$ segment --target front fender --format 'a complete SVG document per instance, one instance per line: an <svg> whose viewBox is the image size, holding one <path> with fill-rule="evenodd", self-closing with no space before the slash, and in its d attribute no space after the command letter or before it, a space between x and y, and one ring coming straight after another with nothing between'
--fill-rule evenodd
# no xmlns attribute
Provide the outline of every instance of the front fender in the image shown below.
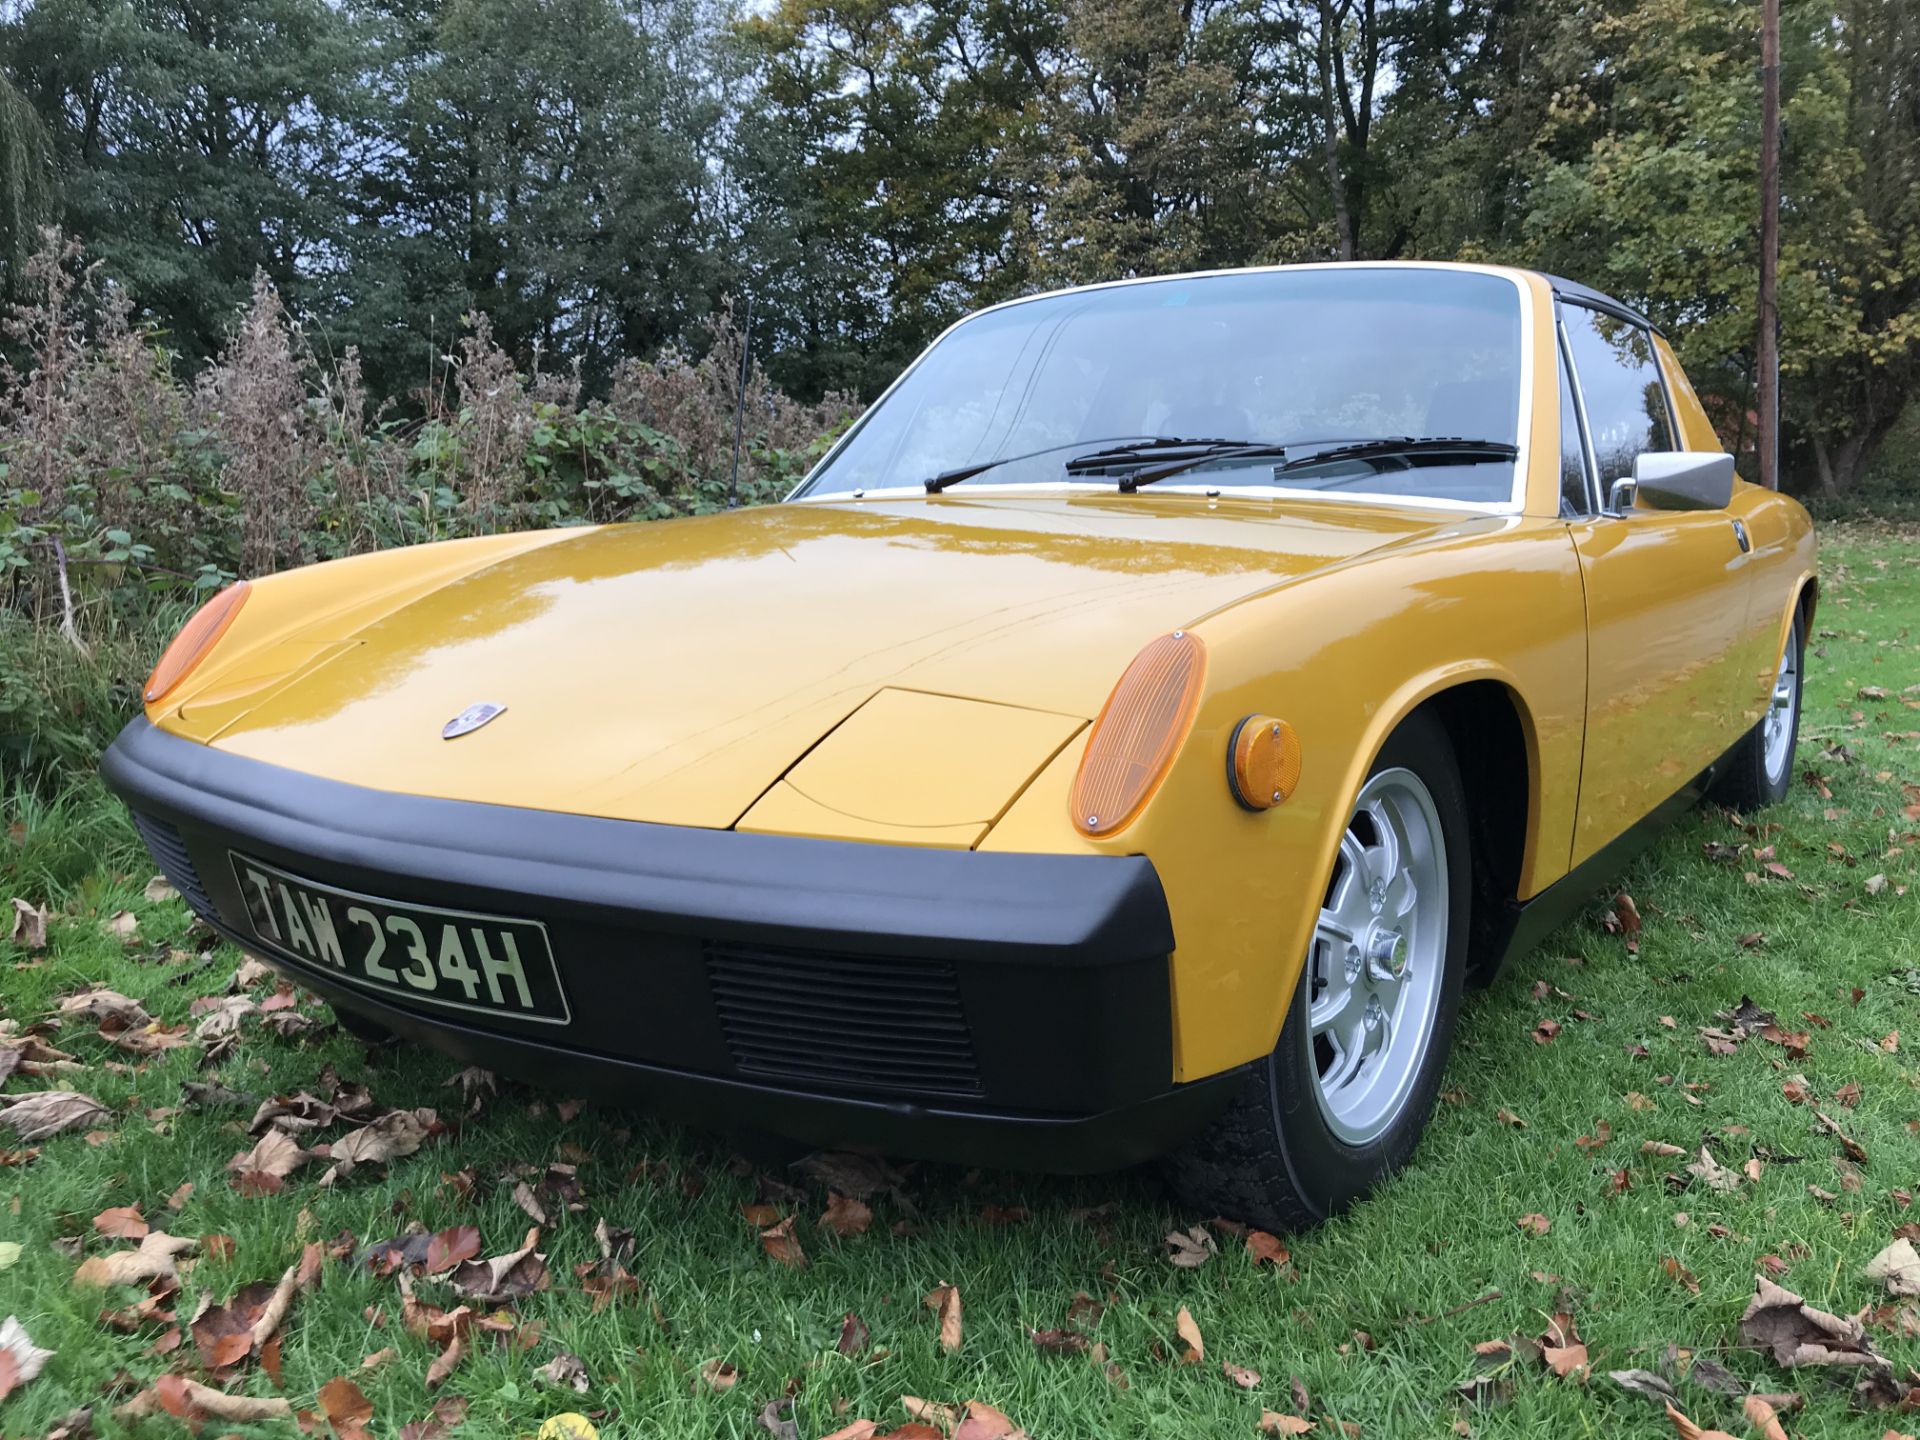
<svg viewBox="0 0 1920 1440"><path fill-rule="evenodd" d="M1577 795L1586 683L1585 610L1577 557L1563 524L1520 517L1486 517L1417 543L1349 562L1202 617L1190 626L1208 645L1206 688L1193 729L1160 790L1129 829L1099 842L1080 835L1067 814L1067 793L1088 737L1078 736L1017 801L980 847L998 850L1073 850L1149 856L1165 886L1177 941L1172 967L1176 1079L1189 1080L1243 1063L1272 1049L1291 1000L1353 800L1386 739L1407 715L1437 694L1466 682L1496 680L1515 697L1524 735L1529 819L1519 893L1529 896L1566 872ZM1301 737L1302 781L1289 801L1270 811L1249 814L1233 801L1226 784L1227 746L1236 722L1257 711L1287 719Z"/></svg>

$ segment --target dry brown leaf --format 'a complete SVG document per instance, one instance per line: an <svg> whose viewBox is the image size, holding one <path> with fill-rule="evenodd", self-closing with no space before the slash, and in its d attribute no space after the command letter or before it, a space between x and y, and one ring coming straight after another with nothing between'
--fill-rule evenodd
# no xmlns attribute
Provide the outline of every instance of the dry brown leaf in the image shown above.
<svg viewBox="0 0 1920 1440"><path fill-rule="evenodd" d="M277 1129L269 1129L250 1150L234 1155L225 1168L232 1173L234 1185L245 1193L274 1193L279 1188L277 1183L314 1157L288 1135Z"/></svg>
<svg viewBox="0 0 1920 1440"><path fill-rule="evenodd" d="M175 1258L196 1248L198 1241L189 1237L173 1237L162 1231L153 1231L144 1237L136 1249L118 1251L88 1259L79 1266L73 1278L75 1287L101 1287L120 1284L143 1284L158 1278L176 1276Z"/></svg>
<svg viewBox="0 0 1920 1440"><path fill-rule="evenodd" d="M1499 1123L1514 1128L1526 1128L1527 1122L1516 1113L1505 1107L1499 1107L1496 1111L1496 1119Z"/></svg>
<svg viewBox="0 0 1920 1440"><path fill-rule="evenodd" d="M12 1097L0 1097L0 1104L7 1106L0 1114L0 1121L15 1130L24 1143L44 1139L79 1125L93 1123L112 1113L106 1107L88 1096L73 1091L49 1090Z"/></svg>
<svg viewBox="0 0 1920 1440"><path fill-rule="evenodd" d="M1710 1189L1724 1193L1730 1193L1738 1189L1743 1178L1740 1172L1721 1166L1713 1157L1707 1148L1703 1146L1700 1151L1698 1160L1684 1167L1686 1172L1693 1175Z"/></svg>
<svg viewBox="0 0 1920 1440"><path fill-rule="evenodd" d="M191 1422L211 1419L235 1423L252 1423L293 1416L292 1405L282 1397L257 1397L230 1394L177 1375L162 1375L152 1387L114 1410L115 1418L131 1420L162 1413Z"/></svg>
<svg viewBox="0 0 1920 1440"><path fill-rule="evenodd" d="M1671 1403L1667 1402L1665 1408L1680 1440L1738 1440L1726 1432L1715 1429L1704 1429L1697 1425Z"/></svg>
<svg viewBox="0 0 1920 1440"><path fill-rule="evenodd" d="M857 1358L864 1355L869 1345L871 1331L855 1312L849 1311L844 1315L842 1330L836 1345L837 1354Z"/></svg>
<svg viewBox="0 0 1920 1440"><path fill-rule="evenodd" d="M1743 1398L1743 1413L1760 1434L1763 1440L1791 1440L1779 1419L1774 1406L1765 1398L1755 1395L1748 1395Z"/></svg>
<svg viewBox="0 0 1920 1440"><path fill-rule="evenodd" d="M8 1394L37 1377L46 1362L55 1352L37 1347L15 1315L8 1315L0 1325L0 1400L4 1400Z"/></svg>
<svg viewBox="0 0 1920 1440"><path fill-rule="evenodd" d="M398 1351L392 1347L386 1347L363 1357L360 1368L363 1373L380 1368L398 1357Z"/></svg>
<svg viewBox="0 0 1920 1440"><path fill-rule="evenodd" d="M1195 1226L1185 1230L1174 1230L1165 1237L1171 1263L1178 1268L1197 1268L1210 1260L1217 1251L1217 1245L1211 1233L1203 1226Z"/></svg>
<svg viewBox="0 0 1920 1440"><path fill-rule="evenodd" d="M735 1365L716 1357L703 1362L699 1372L701 1382L709 1389L716 1392L723 1392L732 1388L739 1381L739 1371Z"/></svg>
<svg viewBox="0 0 1920 1440"><path fill-rule="evenodd" d="M458 1225L436 1233L428 1241L423 1272L429 1276L441 1274L479 1255L481 1248L481 1236L477 1227L470 1225Z"/></svg>
<svg viewBox="0 0 1920 1440"><path fill-rule="evenodd" d="M1222 1370L1227 1379L1240 1388L1250 1390L1257 1388L1261 1383L1261 1377L1258 1372L1236 1365L1229 1361L1222 1361Z"/></svg>
<svg viewBox="0 0 1920 1440"><path fill-rule="evenodd" d="M943 1284L923 1296L923 1304L935 1311L938 1319L938 1343L945 1353L956 1353L962 1345L962 1303L958 1286Z"/></svg>
<svg viewBox="0 0 1920 1440"><path fill-rule="evenodd" d="M330 1167L318 1182L324 1187L329 1187L348 1177L357 1166L364 1164L385 1164L416 1152L438 1125L437 1113L430 1108L422 1107L415 1110L400 1109L389 1112L366 1126L343 1137L329 1147Z"/></svg>
<svg viewBox="0 0 1920 1440"><path fill-rule="evenodd" d="M1267 1410L1263 1410L1258 1425L1258 1434L1265 1436L1289 1437L1306 1434L1313 1430L1315 1422L1295 1415Z"/></svg>
<svg viewBox="0 0 1920 1440"><path fill-rule="evenodd" d="M953 1431L953 1440L1028 1440L1027 1434L1008 1417L994 1407L978 1400L968 1400L963 1408L960 1422Z"/></svg>
<svg viewBox="0 0 1920 1440"><path fill-rule="evenodd" d="M30 952L45 950L47 943L47 927L50 915L46 906L36 906L17 896L10 901L14 911L10 938L14 944Z"/></svg>
<svg viewBox="0 0 1920 1440"><path fill-rule="evenodd" d="M1248 1231L1245 1241L1246 1251L1250 1259L1256 1266L1264 1262L1283 1267L1290 1262L1290 1251L1276 1236L1261 1230Z"/></svg>
<svg viewBox="0 0 1920 1440"><path fill-rule="evenodd" d="M1187 1347L1179 1362L1184 1365L1198 1364L1205 1359L1204 1343L1200 1330L1187 1307L1181 1306L1176 1317L1176 1331Z"/></svg>
<svg viewBox="0 0 1920 1440"><path fill-rule="evenodd" d="M1756 1275L1756 1290L1740 1321L1740 1333L1744 1343L1770 1351L1778 1365L1790 1369L1806 1366L1859 1366L1877 1370L1890 1369L1889 1362L1875 1351L1859 1317L1840 1317L1807 1305L1800 1296Z"/></svg>
<svg viewBox="0 0 1920 1440"><path fill-rule="evenodd" d="M878 1432L879 1427L875 1422L865 1419L857 1419L851 1423L822 1437L821 1440L869 1440ZM940 1435L939 1431L933 1431L934 1435Z"/></svg>
<svg viewBox="0 0 1920 1440"><path fill-rule="evenodd" d="M546 1289L549 1281L545 1257L536 1250L541 1234L539 1227L531 1227L518 1250L484 1260L463 1261L451 1272L450 1279L455 1294L464 1299L474 1299L486 1304L501 1304Z"/></svg>
<svg viewBox="0 0 1920 1440"><path fill-rule="evenodd" d="M320 1387L318 1398L323 1415L339 1440L370 1440L367 1424L372 1418L373 1406L359 1386L343 1375L330 1380Z"/></svg>
<svg viewBox="0 0 1920 1440"><path fill-rule="evenodd" d="M109 1238L139 1240L149 1232L150 1227L141 1214L138 1206L108 1208L93 1217L93 1226L98 1233Z"/></svg>
<svg viewBox="0 0 1920 1440"><path fill-rule="evenodd" d="M760 1241L765 1253L774 1260L794 1268L806 1268L808 1260L794 1231L795 1217L791 1216L760 1232Z"/></svg>
<svg viewBox="0 0 1920 1440"><path fill-rule="evenodd" d="M456 1332L446 1343L440 1354L430 1363L425 1375L425 1385L429 1391L437 1389L447 1380L462 1361L466 1352L466 1337L464 1332Z"/></svg>
<svg viewBox="0 0 1920 1440"><path fill-rule="evenodd" d="M1537 1237L1546 1235L1551 1230L1551 1221L1543 1214L1531 1213L1518 1218L1516 1222L1518 1228Z"/></svg>
<svg viewBox="0 0 1920 1440"><path fill-rule="evenodd" d="M111 934L125 942L137 938L138 930L138 918L130 910L120 910L111 915L104 924L104 928Z"/></svg>
<svg viewBox="0 0 1920 1440"><path fill-rule="evenodd" d="M1903 1236L1888 1246L1868 1262L1864 1270L1865 1279L1882 1283L1890 1294L1897 1296L1920 1296L1920 1256L1911 1239Z"/></svg>
<svg viewBox="0 0 1920 1440"><path fill-rule="evenodd" d="M871 1208L862 1201L837 1191L830 1191L827 1208L817 1222L820 1227L843 1237L865 1234L873 1218Z"/></svg>

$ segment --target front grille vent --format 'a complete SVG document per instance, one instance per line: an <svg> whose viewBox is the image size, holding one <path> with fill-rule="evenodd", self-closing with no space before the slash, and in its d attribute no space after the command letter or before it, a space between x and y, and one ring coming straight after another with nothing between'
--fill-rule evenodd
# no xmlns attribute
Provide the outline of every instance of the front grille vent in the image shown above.
<svg viewBox="0 0 1920 1440"><path fill-rule="evenodd" d="M133 821L163 875L195 913L205 918L213 918L214 911L178 831L168 822L135 813Z"/></svg>
<svg viewBox="0 0 1920 1440"><path fill-rule="evenodd" d="M821 1089L977 1097L984 1092L953 966L943 962L709 941L704 946L709 978L723 1030L740 1073Z"/></svg>

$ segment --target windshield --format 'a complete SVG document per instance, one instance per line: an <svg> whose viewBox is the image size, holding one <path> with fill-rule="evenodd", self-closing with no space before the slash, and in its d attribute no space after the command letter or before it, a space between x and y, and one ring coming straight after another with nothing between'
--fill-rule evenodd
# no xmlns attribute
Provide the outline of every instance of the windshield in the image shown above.
<svg viewBox="0 0 1920 1440"><path fill-rule="evenodd" d="M1501 276L1448 270L1331 267L1158 280L1049 297L986 312L960 324L930 348L890 394L873 408L800 493L810 495L919 486L930 477L1011 456L957 485L1115 483L1069 465L1075 455L1136 438L1185 437L1288 445L1287 457L1237 456L1197 465L1166 485L1279 485L1291 489L1499 504L1513 498L1514 460L1506 456L1369 454L1300 464L1313 448L1395 437L1458 437L1512 444L1517 438L1521 317L1519 289Z"/></svg>

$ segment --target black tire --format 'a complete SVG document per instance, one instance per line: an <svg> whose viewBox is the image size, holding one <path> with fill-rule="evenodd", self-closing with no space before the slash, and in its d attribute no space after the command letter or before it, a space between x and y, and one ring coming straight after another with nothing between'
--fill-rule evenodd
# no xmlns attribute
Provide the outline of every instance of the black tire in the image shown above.
<svg viewBox="0 0 1920 1440"><path fill-rule="evenodd" d="M1801 715L1805 641L1802 616L1796 612L1786 644L1793 660L1791 678L1792 703L1783 763L1770 772L1767 761L1766 729L1772 706L1727 755L1725 768L1714 778L1708 789L1708 799L1738 813L1749 814L1783 801L1789 792Z"/></svg>
<svg viewBox="0 0 1920 1440"><path fill-rule="evenodd" d="M1200 1213L1220 1215L1276 1231L1306 1229L1347 1208L1408 1162L1431 1115L1453 1040L1467 965L1471 869L1466 802L1455 756L1444 728L1430 715L1416 712L1387 741L1368 778L1395 767L1410 770L1424 783L1433 801L1445 843L1448 908L1439 991L1423 1060L1398 1114L1381 1134L1359 1147L1345 1143L1328 1124L1314 1089L1318 1083L1308 1019L1312 978L1305 965L1278 1042L1270 1054L1250 1067L1227 1111L1162 1165L1177 1198Z"/></svg>

